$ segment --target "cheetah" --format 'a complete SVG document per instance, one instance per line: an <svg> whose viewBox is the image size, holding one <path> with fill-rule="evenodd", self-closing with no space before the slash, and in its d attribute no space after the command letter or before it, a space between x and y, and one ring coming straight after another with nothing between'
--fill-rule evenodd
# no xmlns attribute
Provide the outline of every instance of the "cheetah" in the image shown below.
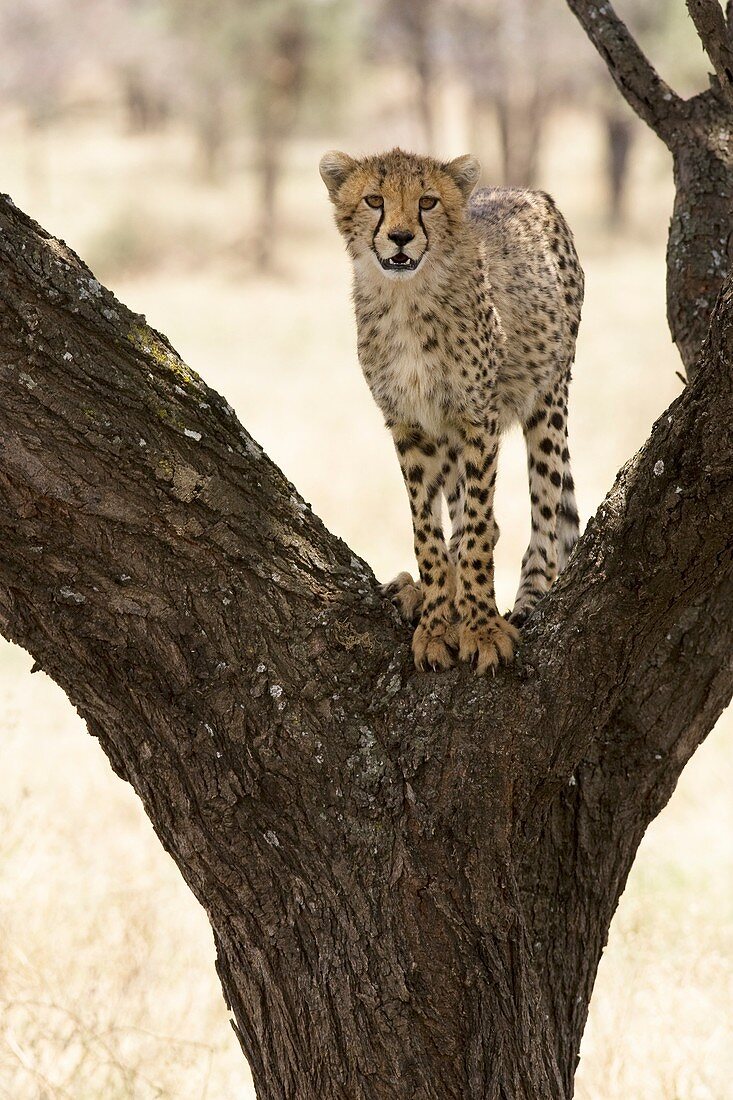
<svg viewBox="0 0 733 1100"><path fill-rule="evenodd" d="M372 394L391 432L409 497L420 581L403 572L382 590L416 623L411 649L418 669L446 670L460 659L482 673L512 659L522 625L563 567L578 538L578 521L567 441L567 398L585 283L569 227L551 197L544 192L505 188L475 189L481 168L470 154L446 162L396 149L358 159L334 150L321 157L320 170L351 259L359 361ZM495 601L493 552L499 533L493 509L499 438L516 421L522 426L526 442L531 510L531 535L512 612L503 618ZM451 520L448 541L443 530L443 497Z"/></svg>

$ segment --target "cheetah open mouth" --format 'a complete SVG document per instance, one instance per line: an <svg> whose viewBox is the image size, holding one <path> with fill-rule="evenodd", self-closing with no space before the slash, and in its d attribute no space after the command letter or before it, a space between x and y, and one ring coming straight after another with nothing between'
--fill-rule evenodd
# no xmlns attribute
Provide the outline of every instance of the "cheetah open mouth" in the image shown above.
<svg viewBox="0 0 733 1100"><path fill-rule="evenodd" d="M386 270L391 271L414 271L420 263L422 256L417 259L413 259L403 252L400 251L387 259L379 258L381 266Z"/></svg>

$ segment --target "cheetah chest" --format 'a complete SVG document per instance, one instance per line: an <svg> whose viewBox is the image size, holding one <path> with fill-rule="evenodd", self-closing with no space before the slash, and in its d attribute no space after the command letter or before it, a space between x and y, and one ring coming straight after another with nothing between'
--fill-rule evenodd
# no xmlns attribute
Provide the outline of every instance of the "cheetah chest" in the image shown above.
<svg viewBox="0 0 733 1100"><path fill-rule="evenodd" d="M372 346L360 346L360 358L366 378L376 402L387 418L418 425L429 434L440 434L444 427L446 419L456 405L454 361L444 353L443 342L434 331L417 324L413 316L400 319L402 323L396 324L391 317L384 319L377 339Z"/></svg>

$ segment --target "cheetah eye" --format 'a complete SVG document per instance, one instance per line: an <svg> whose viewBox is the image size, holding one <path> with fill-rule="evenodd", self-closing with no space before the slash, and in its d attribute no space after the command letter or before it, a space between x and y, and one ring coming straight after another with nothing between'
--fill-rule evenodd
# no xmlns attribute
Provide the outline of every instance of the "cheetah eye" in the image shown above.
<svg viewBox="0 0 733 1100"><path fill-rule="evenodd" d="M419 207L423 210L430 210L434 208L439 200L435 196L423 195L419 201Z"/></svg>
<svg viewBox="0 0 733 1100"><path fill-rule="evenodd" d="M365 202L370 208L377 209L382 207L384 201L382 195L371 194L364 197Z"/></svg>

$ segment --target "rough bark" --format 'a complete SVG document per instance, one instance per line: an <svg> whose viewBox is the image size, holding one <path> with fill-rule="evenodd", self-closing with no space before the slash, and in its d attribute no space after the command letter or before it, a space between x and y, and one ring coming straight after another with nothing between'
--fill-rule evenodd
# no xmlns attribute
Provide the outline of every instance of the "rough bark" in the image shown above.
<svg viewBox="0 0 733 1100"><path fill-rule="evenodd" d="M730 235L733 222L733 103L727 60L733 47L717 0L689 0L688 6L717 71L708 90L688 100L681 99L657 74L609 2L599 5L588 0L566 0L607 65L614 82L634 110L666 144L673 156L676 193L667 249L667 310L670 329L688 373L695 368L707 330L710 313L730 266ZM716 7L721 19L713 15Z"/></svg>
<svg viewBox="0 0 733 1100"><path fill-rule="evenodd" d="M707 320L731 264L731 231L733 224L733 115L729 106L721 96L706 92L686 102L683 113L684 121L671 144L676 192L667 248L667 315L671 331L689 375L695 367L701 343L707 330Z"/></svg>
<svg viewBox="0 0 733 1100"><path fill-rule="evenodd" d="M723 10L718 0L687 0L687 7L691 18L697 30L704 48L713 65L722 91L728 102L729 106L733 106L733 46Z"/></svg>
<svg viewBox="0 0 733 1100"><path fill-rule="evenodd" d="M408 631L381 597L369 568L325 528L238 422L227 403L182 363L167 341L102 288L75 255L4 200L0 204L0 376L0 627L64 688L120 775L136 789L162 842L209 916L217 945L219 973L261 1100L568 1098L597 963L613 911L646 825L665 803L686 760L711 727L731 693L733 449L733 293L729 286L719 302L702 368L619 476L557 585L528 625L518 661L494 680L478 680L463 667L443 676L417 674L412 667Z"/></svg>

